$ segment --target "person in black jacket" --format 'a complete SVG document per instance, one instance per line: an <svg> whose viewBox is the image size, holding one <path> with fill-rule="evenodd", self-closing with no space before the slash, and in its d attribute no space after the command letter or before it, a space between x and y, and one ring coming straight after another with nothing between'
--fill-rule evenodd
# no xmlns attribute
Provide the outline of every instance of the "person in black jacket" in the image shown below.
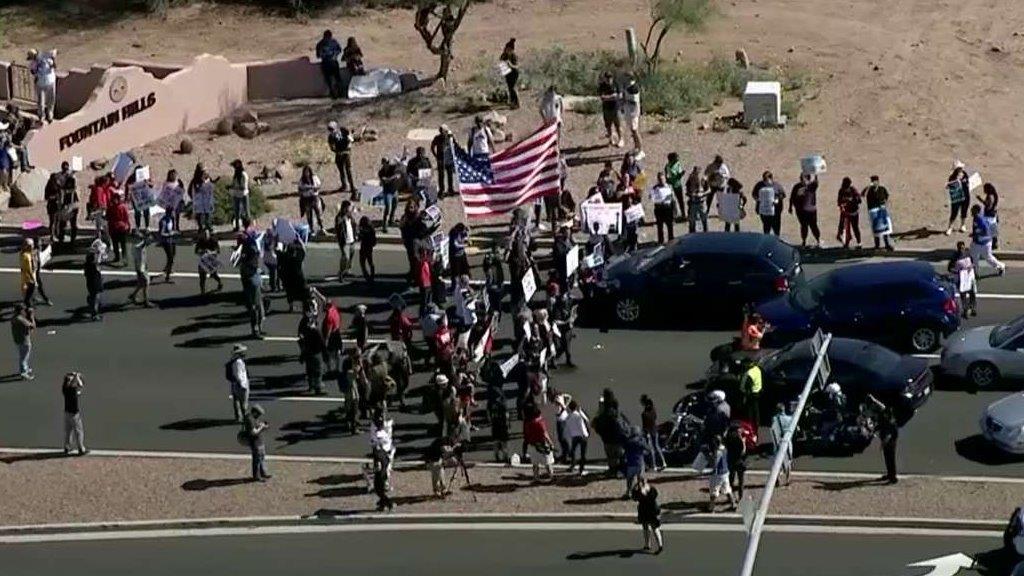
<svg viewBox="0 0 1024 576"><path fill-rule="evenodd" d="M84 273L86 281L88 307L93 321L102 320L101 313L102 304L100 298L103 288L102 275L97 262L95 253L91 251L87 253L84 268Z"/></svg>
<svg viewBox="0 0 1024 576"><path fill-rule="evenodd" d="M304 315L299 326L298 334L300 351L300 356L304 363L309 393L320 395L327 394L322 382L323 366L323 356L325 349L323 338L317 324L315 315Z"/></svg>
<svg viewBox="0 0 1024 576"><path fill-rule="evenodd" d="M431 142L431 151L438 169L438 199L442 198L447 194L456 195L454 180L454 158L452 150L454 143L452 133L447 125L441 125L438 133Z"/></svg>
<svg viewBox="0 0 1024 576"><path fill-rule="evenodd" d="M724 441L727 453L727 459L729 470L729 481L738 499L742 500L744 487L745 474L747 467L746 461L747 453L746 447L741 428L738 424L732 424L726 434Z"/></svg>
<svg viewBox="0 0 1024 576"><path fill-rule="evenodd" d="M637 502L637 509L638 521L643 528L644 540L644 551L660 554L664 548L664 542L661 527L660 517L661 511L658 501L658 492L656 488L650 485L646 478L641 476L631 494L632 498ZM657 544L657 549L653 551L652 538Z"/></svg>

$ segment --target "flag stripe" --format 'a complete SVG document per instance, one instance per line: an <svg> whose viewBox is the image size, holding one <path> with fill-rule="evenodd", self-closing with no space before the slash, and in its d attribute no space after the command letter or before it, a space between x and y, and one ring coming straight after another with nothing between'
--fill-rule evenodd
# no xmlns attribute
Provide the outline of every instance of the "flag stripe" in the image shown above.
<svg viewBox="0 0 1024 576"><path fill-rule="evenodd" d="M560 188L558 136L558 125L553 123L544 126L521 141L500 152L485 156L472 156L464 150L456 146L454 156L465 212L469 217L485 217L510 211L536 198L557 194Z"/></svg>

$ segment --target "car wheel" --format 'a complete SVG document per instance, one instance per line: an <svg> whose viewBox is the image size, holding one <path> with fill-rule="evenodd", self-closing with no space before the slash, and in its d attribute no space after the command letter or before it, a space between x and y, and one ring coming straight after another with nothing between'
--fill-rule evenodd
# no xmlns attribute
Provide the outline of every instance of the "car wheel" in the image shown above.
<svg viewBox="0 0 1024 576"><path fill-rule="evenodd" d="M617 300L615 307L615 317L621 322L628 324L636 323L640 317L640 306L639 301L634 298L628 297L624 297Z"/></svg>
<svg viewBox="0 0 1024 576"><path fill-rule="evenodd" d="M938 349L941 343L941 335L937 330L931 327L919 327L911 332L910 339L910 346L915 353L929 353Z"/></svg>
<svg viewBox="0 0 1024 576"><path fill-rule="evenodd" d="M982 361L973 363L969 366L966 372L967 381L973 386L979 388L984 388L993 386L999 381L1000 377L999 371L997 367L991 363Z"/></svg>

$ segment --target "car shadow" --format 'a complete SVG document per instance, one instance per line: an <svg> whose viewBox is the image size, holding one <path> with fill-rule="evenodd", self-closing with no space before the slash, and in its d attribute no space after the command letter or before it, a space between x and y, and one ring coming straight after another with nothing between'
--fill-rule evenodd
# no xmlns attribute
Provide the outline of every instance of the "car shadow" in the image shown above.
<svg viewBox="0 0 1024 576"><path fill-rule="evenodd" d="M987 440L980 433L954 441L955 449L958 455L973 462L993 466L1024 463L1024 455L1011 454L1003 451Z"/></svg>

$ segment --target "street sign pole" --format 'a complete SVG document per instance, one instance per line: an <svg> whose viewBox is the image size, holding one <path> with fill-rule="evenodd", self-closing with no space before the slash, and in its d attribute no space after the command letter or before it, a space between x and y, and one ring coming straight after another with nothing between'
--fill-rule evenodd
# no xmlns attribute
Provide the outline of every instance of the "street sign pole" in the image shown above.
<svg viewBox="0 0 1024 576"><path fill-rule="evenodd" d="M752 576L760 539L776 484L781 471L783 462L786 457L799 421L815 382L819 380L819 374L826 365L827 351L832 339L832 334L825 334L822 338L820 329L812 341L812 346L816 353L816 360L802 390L792 421L777 450L761 499L750 526L747 543L740 576ZM827 380L827 373L821 381Z"/></svg>

